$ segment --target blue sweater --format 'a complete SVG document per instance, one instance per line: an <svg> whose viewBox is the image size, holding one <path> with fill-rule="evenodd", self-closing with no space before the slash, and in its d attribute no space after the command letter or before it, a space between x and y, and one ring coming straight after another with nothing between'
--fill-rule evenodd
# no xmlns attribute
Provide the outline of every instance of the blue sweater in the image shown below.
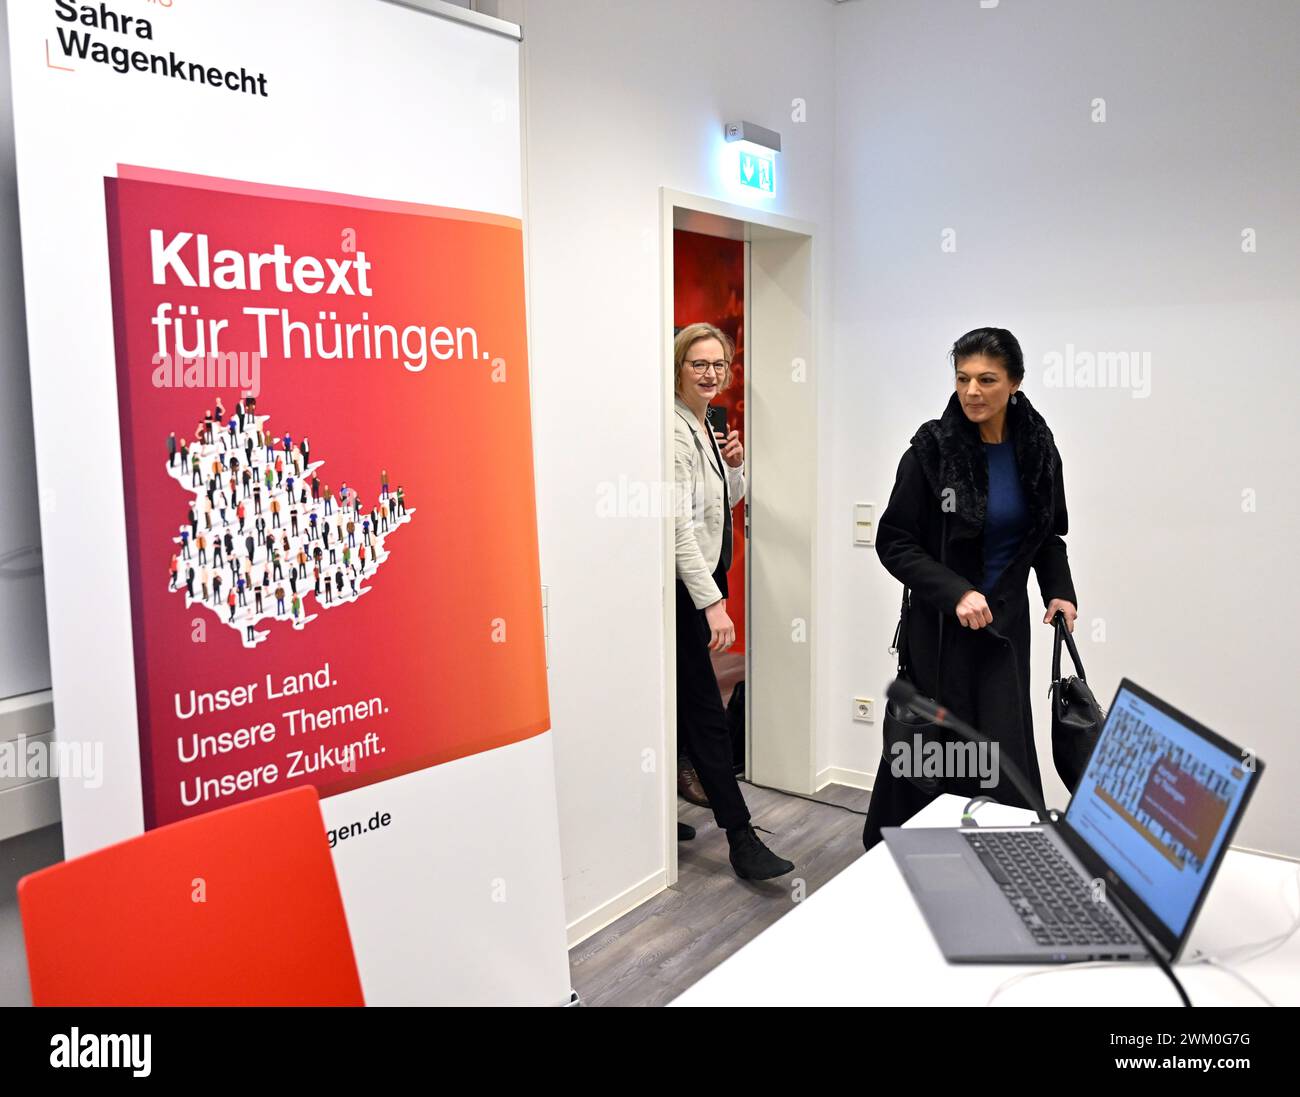
<svg viewBox="0 0 1300 1097"><path fill-rule="evenodd" d="M1019 475L1013 442L1008 440L997 444L983 443L988 465L988 502L983 536L985 573L979 590L987 596L1015 555L1030 524L1029 513Z"/></svg>

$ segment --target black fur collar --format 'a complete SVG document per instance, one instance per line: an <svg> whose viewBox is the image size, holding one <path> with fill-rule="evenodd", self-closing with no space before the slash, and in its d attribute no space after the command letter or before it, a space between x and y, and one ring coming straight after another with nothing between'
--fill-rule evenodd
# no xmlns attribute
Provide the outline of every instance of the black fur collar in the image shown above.
<svg viewBox="0 0 1300 1097"><path fill-rule="evenodd" d="M967 537L982 533L987 507L988 471L977 424L970 422L954 392L941 418L925 422L910 441L931 488L947 513L951 513ZM1014 445L1020 477L1031 516L1033 537L1051 527L1054 509L1053 488L1058 456L1051 429L1022 392L1017 394L1016 402L1008 406L1007 432Z"/></svg>

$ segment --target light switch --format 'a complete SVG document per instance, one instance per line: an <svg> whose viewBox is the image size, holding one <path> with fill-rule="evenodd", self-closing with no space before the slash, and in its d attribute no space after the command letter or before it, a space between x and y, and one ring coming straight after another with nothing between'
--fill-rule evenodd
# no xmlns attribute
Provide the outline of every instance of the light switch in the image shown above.
<svg viewBox="0 0 1300 1097"><path fill-rule="evenodd" d="M854 544L860 546L870 546L874 544L874 503L856 503L854 507Z"/></svg>

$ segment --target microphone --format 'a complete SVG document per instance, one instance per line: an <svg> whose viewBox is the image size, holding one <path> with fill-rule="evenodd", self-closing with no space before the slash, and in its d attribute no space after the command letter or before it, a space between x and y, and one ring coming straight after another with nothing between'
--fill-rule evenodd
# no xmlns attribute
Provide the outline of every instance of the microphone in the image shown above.
<svg viewBox="0 0 1300 1097"><path fill-rule="evenodd" d="M886 693L888 700L942 727L952 730L965 739L975 742L991 743L989 738L958 718L945 707L936 703L918 691L913 684L901 678L896 678L887 686ZM1010 759L1004 759L999 752L999 764L1005 771L1012 784L1036 813L1040 822L1049 824L1054 823L1044 803L1033 790L1023 773Z"/></svg>

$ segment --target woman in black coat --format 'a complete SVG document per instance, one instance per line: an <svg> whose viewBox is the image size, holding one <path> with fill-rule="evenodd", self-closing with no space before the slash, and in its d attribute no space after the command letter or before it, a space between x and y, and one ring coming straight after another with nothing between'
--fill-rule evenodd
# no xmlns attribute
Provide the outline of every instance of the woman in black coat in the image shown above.
<svg viewBox="0 0 1300 1097"><path fill-rule="evenodd" d="M1000 758L1017 764L1041 798L1041 779L1034 744L1029 682L1030 652L1028 571L1035 570L1049 625L1059 610L1072 631L1077 604L1065 543L1067 517L1060 458L1048 425L1019 390L1024 374L1023 356L1016 338L1006 329L980 328L963 335L952 347L956 389L940 419L928 421L917 431L899 465L896 482L877 529L877 551L886 569L912 592L905 642L911 679L916 688L998 743ZM894 759L882 754L862 838L867 849L880 840L880 827L901 825L934 797L895 773ZM1000 771L996 785L988 788L978 775L944 776L942 790L968 796L986 795L1005 803L1028 806Z"/></svg>

